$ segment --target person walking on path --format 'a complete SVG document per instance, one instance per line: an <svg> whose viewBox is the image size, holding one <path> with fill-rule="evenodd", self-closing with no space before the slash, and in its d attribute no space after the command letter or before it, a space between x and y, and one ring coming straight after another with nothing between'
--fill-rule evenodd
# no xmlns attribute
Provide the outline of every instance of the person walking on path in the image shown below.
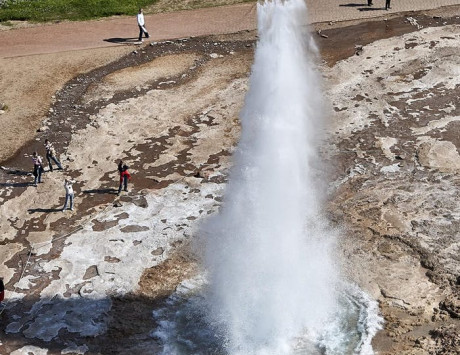
<svg viewBox="0 0 460 355"><path fill-rule="evenodd" d="M59 161L56 157L56 153L52 143L47 139L45 141L46 157L48 161L50 171L53 171L51 160L56 164L59 170L61 170L63 169L61 164Z"/></svg>
<svg viewBox="0 0 460 355"><path fill-rule="evenodd" d="M372 6L373 4L372 0L368 0L368 2L367 0L368 6Z"/></svg>
<svg viewBox="0 0 460 355"><path fill-rule="evenodd" d="M127 187L128 181L129 180L131 179L131 176L129 172L128 171L128 167L127 165L123 165L122 170L120 174L120 182L118 191L117 195L120 195L122 189L122 185L124 187L124 191L128 191Z"/></svg>
<svg viewBox="0 0 460 355"><path fill-rule="evenodd" d="M34 166L33 174L34 176L34 186L37 186L37 182L40 183L42 182L41 179L42 174L44 170L43 166L43 162L41 156L38 155L37 152L33 152L32 159Z"/></svg>
<svg viewBox="0 0 460 355"><path fill-rule="evenodd" d="M139 37L138 39L140 42L143 41L142 36L144 33L146 38L149 38L149 34L145 26L145 21L142 8L140 8L138 13L137 16L137 21L139 29Z"/></svg>
<svg viewBox="0 0 460 355"><path fill-rule="evenodd" d="M65 180L64 185L66 193L65 202L62 211L65 211L67 207L67 205L70 199L70 204L69 208L72 212L73 208L73 205L74 193L72 185L76 182L74 180L66 179Z"/></svg>
<svg viewBox="0 0 460 355"><path fill-rule="evenodd" d="M390 2L391 4L391 0L386 0L385 6L385 10L391 9Z"/></svg>

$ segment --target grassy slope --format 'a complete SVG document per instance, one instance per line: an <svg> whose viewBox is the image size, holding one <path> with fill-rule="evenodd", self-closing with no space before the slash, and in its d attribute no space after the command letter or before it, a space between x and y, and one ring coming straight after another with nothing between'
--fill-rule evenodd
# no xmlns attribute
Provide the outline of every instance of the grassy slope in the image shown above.
<svg viewBox="0 0 460 355"><path fill-rule="evenodd" d="M16 20L23 21L42 22L60 20L84 20L119 15L135 15L140 7L146 8L145 13L174 11L213 6L227 5L248 2L254 2L254 0L18 0L9 0L6 5L0 6L0 22L12 21Z"/></svg>

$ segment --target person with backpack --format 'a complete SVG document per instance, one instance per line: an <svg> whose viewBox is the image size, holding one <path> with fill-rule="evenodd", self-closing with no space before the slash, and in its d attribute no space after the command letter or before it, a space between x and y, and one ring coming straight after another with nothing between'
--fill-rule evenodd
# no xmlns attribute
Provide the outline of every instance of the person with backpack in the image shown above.
<svg viewBox="0 0 460 355"><path fill-rule="evenodd" d="M53 171L51 160L56 164L59 170L61 170L63 169L61 164L59 161L56 157L56 153L52 143L47 139L45 141L46 157L48 161L50 171Z"/></svg>
<svg viewBox="0 0 460 355"><path fill-rule="evenodd" d="M131 179L131 176L129 172L128 171L128 167L127 165L123 165L122 168L120 175L120 182L118 191L117 195L120 195L122 189L122 185L124 187L124 191L128 191L127 187L128 181L129 180Z"/></svg>
<svg viewBox="0 0 460 355"><path fill-rule="evenodd" d="M43 166L43 162L41 156L38 155L36 151L34 153L33 151L32 159L34 166L33 174L34 176L34 186L37 186L37 182L40 183L42 182L41 179L42 174L44 170Z"/></svg>

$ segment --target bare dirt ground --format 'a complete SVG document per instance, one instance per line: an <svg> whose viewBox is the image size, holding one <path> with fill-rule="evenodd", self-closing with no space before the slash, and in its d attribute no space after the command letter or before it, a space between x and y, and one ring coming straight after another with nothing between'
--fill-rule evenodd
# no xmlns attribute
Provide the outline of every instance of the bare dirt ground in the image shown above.
<svg viewBox="0 0 460 355"><path fill-rule="evenodd" d="M45 353L131 354L154 353L160 344L149 333L157 325L151 313L182 281L196 274L198 268L189 247L201 218L218 210L232 150L239 136L238 112L242 106L257 33L251 29L227 35L194 37L137 46L120 45L77 51L47 53L0 59L2 99L10 107L0 118L3 129L0 213L0 272L5 280L9 302L1 317L0 354ZM443 9L340 24L320 23L315 26L322 31L317 37L324 63L322 68L332 109L327 158L336 163L330 177L337 184L328 207L332 219L348 231L341 244L345 270L379 302L386 324L374 341L374 348L382 354L457 354L459 350L458 184L458 89L455 52L459 42L459 7ZM43 156L43 139L50 138L56 145L65 172L47 172L37 188L31 186L29 153L37 149ZM131 191L117 199L117 159L128 161L133 178ZM64 177L76 178L76 211L62 213Z"/></svg>

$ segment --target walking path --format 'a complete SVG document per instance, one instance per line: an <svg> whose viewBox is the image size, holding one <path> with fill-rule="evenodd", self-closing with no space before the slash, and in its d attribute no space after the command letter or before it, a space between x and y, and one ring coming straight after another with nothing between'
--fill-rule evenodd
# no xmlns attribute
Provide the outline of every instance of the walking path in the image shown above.
<svg viewBox="0 0 460 355"><path fill-rule="evenodd" d="M107 19L83 22L68 22L56 24L50 24L12 30L0 31L0 57L6 58L11 57L113 46L122 43L134 43L138 34L138 30L135 17L119 17ZM213 34L233 33L243 30L252 30L256 28L256 2L253 3L160 14L146 15L146 24L152 41ZM342 21L382 16L388 13L437 8L443 6L458 5L460 0L393 0L391 10L387 11L383 10L385 0L375 0L372 7L367 7L367 0L307 0L311 22Z"/></svg>

